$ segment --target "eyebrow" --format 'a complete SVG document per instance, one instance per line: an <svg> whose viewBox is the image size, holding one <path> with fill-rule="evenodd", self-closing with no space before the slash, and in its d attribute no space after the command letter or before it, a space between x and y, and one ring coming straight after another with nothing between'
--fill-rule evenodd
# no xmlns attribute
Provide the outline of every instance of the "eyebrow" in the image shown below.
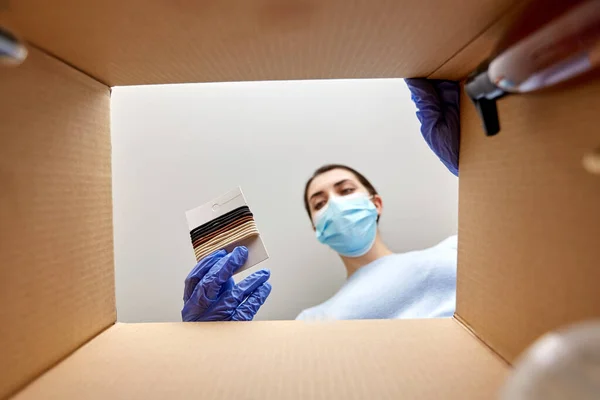
<svg viewBox="0 0 600 400"><path fill-rule="evenodd" d="M344 179L335 183L333 186L336 188L344 184L345 183L350 181L350 179ZM318 196L320 196L326 194L322 191L318 191L310 196L309 201Z"/></svg>
<svg viewBox="0 0 600 400"><path fill-rule="evenodd" d="M340 181L339 181L333 185L334 187L335 188L336 188L350 181L350 179L344 179Z"/></svg>

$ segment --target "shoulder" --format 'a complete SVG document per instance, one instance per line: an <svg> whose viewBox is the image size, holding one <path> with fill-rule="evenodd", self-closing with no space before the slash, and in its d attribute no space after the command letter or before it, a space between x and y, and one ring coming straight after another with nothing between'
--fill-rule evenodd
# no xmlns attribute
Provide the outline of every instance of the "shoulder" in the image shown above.
<svg viewBox="0 0 600 400"><path fill-rule="evenodd" d="M431 260L437 263L444 262L452 265L456 265L457 257L457 236L453 235L443 240L434 246L422 250L411 252L418 258Z"/></svg>
<svg viewBox="0 0 600 400"><path fill-rule="evenodd" d="M409 278L413 283L421 279L426 280L455 279L457 264L457 257L456 236L452 236L433 246L425 249L391 255L382 260L381 269L392 276L401 275L407 279Z"/></svg>
<svg viewBox="0 0 600 400"><path fill-rule="evenodd" d="M309 309L305 309L299 313L295 320L310 320L311 310L310 308Z"/></svg>
<svg viewBox="0 0 600 400"><path fill-rule="evenodd" d="M404 253L398 253L385 257L380 261L387 266L395 266L401 264L406 266L409 265L417 267L429 266L433 267L437 266L439 267L456 266L457 260L457 235L446 238L434 246L420 250L417 250Z"/></svg>
<svg viewBox="0 0 600 400"><path fill-rule="evenodd" d="M457 236L455 235L447 238L436 245L424 251L426 254L426 258L430 260L431 264L438 269L447 269L456 270L457 264Z"/></svg>
<svg viewBox="0 0 600 400"><path fill-rule="evenodd" d="M302 310L295 320L315 321L332 320L340 319L339 312L340 301L339 297L343 287L330 298L319 304L309 308Z"/></svg>
<svg viewBox="0 0 600 400"><path fill-rule="evenodd" d="M327 316L324 305L322 304L303 310L296 318L296 320L313 321L320 320L324 320L328 319Z"/></svg>
<svg viewBox="0 0 600 400"><path fill-rule="evenodd" d="M436 245L432 247L432 249L436 248L448 250L452 250L457 251L457 247L458 237L457 235L453 235L445 239Z"/></svg>

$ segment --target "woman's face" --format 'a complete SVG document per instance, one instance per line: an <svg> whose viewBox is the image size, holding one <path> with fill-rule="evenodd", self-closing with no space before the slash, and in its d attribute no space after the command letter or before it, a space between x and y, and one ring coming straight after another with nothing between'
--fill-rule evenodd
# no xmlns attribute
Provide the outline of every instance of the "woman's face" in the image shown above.
<svg viewBox="0 0 600 400"><path fill-rule="evenodd" d="M363 193L370 195L368 191L359 181L353 173L344 169L333 169L315 177L308 187L307 194L311 218L314 225L314 216L318 211L324 207L332 196L338 196L340 197L349 195L353 193ZM376 194L372 200L378 210L378 214L381 214L382 206L381 198Z"/></svg>

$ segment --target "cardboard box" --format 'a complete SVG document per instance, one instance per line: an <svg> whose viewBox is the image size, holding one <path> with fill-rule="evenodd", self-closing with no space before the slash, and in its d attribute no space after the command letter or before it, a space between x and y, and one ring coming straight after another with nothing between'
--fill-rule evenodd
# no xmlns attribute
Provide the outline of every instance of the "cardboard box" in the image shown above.
<svg viewBox="0 0 600 400"><path fill-rule="evenodd" d="M456 316L451 319L427 320L165 324L115 324L110 147L110 85L243 80L428 76L461 78L482 60L505 31L521 2L514 0L402 0L291 0L162 1L7 0L0 2L0 22L28 40L31 55L20 68L0 70L0 376L0 397L29 398L107 398L362 399L493 399L515 357L541 333L575 321L600 316L598 245L600 238L600 181L581 167L582 154L600 144L596 119L600 103L600 81L597 74L561 88L499 101L502 132L495 138L484 138L475 110L465 97L462 102L458 283Z"/></svg>

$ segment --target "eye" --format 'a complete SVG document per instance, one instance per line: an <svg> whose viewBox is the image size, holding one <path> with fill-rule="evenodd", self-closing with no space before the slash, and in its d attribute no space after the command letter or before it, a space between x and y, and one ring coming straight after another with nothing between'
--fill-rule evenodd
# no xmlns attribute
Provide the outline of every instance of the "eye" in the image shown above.
<svg viewBox="0 0 600 400"><path fill-rule="evenodd" d="M314 204L314 206L313 206L315 210L320 210L324 205L325 207L326 201L322 200Z"/></svg>
<svg viewBox="0 0 600 400"><path fill-rule="evenodd" d="M342 195L347 195L353 193L355 190L355 188L344 188L341 192Z"/></svg>

